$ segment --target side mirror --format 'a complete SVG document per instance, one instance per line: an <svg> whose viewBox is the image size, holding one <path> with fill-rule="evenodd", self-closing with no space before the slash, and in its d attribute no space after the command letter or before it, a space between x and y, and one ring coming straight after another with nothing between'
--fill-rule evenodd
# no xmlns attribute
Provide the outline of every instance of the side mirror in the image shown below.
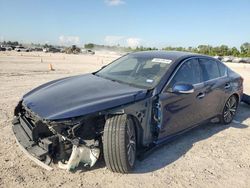
<svg viewBox="0 0 250 188"><path fill-rule="evenodd" d="M192 84L187 84L181 83L183 84L176 84L174 85L172 90L174 93L189 94L194 92L194 88Z"/></svg>

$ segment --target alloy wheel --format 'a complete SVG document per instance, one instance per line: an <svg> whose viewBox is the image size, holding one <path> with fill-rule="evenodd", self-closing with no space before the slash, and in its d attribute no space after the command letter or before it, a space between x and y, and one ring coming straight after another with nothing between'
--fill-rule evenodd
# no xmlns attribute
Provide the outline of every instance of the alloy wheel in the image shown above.
<svg viewBox="0 0 250 188"><path fill-rule="evenodd" d="M224 120L226 123L230 123L233 119L235 115L237 107L237 101L235 97L233 96L231 96L226 103L223 115Z"/></svg>
<svg viewBox="0 0 250 188"><path fill-rule="evenodd" d="M135 131L133 125L130 123L128 123L127 129L126 133L127 131L127 136L128 140L127 145L127 154L129 165L132 166L134 165L136 154L136 140Z"/></svg>

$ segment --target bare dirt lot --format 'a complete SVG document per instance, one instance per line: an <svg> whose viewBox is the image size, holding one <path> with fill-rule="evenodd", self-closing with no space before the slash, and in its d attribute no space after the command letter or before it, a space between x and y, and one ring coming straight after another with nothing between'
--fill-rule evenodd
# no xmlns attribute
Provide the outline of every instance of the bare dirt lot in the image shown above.
<svg viewBox="0 0 250 188"><path fill-rule="evenodd" d="M104 161L100 160L96 166L92 170L87 170L81 167L74 172L69 172L56 168L52 171L47 171L38 166L23 154L15 142L14 136L11 130L11 122L13 115L13 110L21 96L31 89L41 84L58 78L90 72L94 71L119 56L109 53L98 53L94 56L88 55L75 55L35 53L0 52L0 166L0 187L144 187L250 187L250 107L244 104L240 104L239 111L235 119L238 121L226 126L215 124L206 124L187 133L183 136L159 149L143 161L138 161L134 173L128 174L121 174L113 173L106 169ZM227 64L234 70L241 74L244 78L244 82L245 92L250 94L250 65L238 64ZM48 64L51 62L55 71L48 71Z"/></svg>

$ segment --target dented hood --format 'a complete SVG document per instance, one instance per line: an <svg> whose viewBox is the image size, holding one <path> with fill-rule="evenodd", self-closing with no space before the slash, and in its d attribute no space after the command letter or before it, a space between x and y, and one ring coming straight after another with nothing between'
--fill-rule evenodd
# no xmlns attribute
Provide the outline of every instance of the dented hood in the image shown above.
<svg viewBox="0 0 250 188"><path fill-rule="evenodd" d="M99 77L92 74L87 74L85 75L75 76L61 79L50 82L40 86L34 89L28 93L23 97L23 104L33 112L35 113L43 119L54 120L62 119L79 116L103 110L108 109L139 100L145 98L147 91L146 89L142 89L123 84Z"/></svg>

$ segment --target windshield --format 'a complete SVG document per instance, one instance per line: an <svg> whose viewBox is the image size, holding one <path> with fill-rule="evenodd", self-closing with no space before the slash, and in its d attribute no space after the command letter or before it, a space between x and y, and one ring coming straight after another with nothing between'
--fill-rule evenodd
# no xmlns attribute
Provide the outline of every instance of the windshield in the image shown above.
<svg viewBox="0 0 250 188"><path fill-rule="evenodd" d="M98 76L112 80L132 85L139 87L150 89L155 87L159 82L170 66L171 60L159 58L149 57L137 57L131 54L132 55L127 55L120 58L116 60L112 63L95 74Z"/></svg>

